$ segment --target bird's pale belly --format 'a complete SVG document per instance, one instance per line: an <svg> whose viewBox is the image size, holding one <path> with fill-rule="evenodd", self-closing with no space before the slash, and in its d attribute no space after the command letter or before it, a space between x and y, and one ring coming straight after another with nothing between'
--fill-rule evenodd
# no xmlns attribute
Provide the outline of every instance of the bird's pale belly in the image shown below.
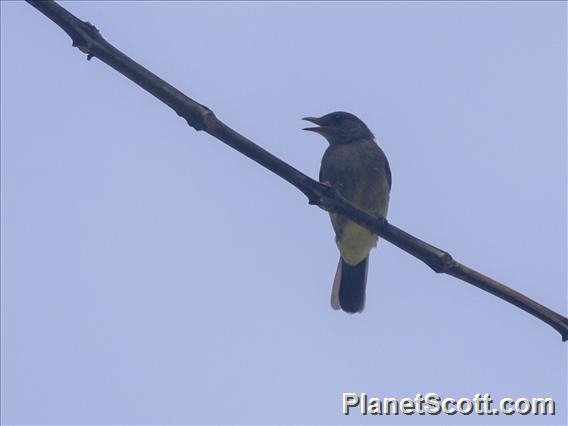
<svg viewBox="0 0 568 426"><path fill-rule="evenodd" d="M377 235L370 232L366 229L349 220L344 226L341 238L336 240L341 256L345 262L353 266L358 264L367 257L371 249L376 246L378 239Z"/></svg>

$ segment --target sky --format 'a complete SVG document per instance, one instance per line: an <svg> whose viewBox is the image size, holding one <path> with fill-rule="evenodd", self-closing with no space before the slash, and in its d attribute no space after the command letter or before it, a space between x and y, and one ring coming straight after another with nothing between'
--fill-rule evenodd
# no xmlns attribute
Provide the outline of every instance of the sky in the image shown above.
<svg viewBox="0 0 568 426"><path fill-rule="evenodd" d="M25 2L1 2L1 412L2 424L567 424L567 347L555 330L514 306L450 276L436 274L424 264L383 240L371 254L365 312L354 316L332 310L329 299L338 256L328 215L286 182L205 133L194 131L172 110L97 59L87 60L61 29ZM110 43L194 99L212 108L222 121L314 179L327 143L318 135L302 131L302 118L344 109L357 115L370 127L389 160L393 178L388 221L452 254L457 260L508 285L563 315L567 315L567 148L566 57L567 7L565 2L225 3L153 2L61 2L73 14L96 25ZM366 393L371 397L410 397L431 392L454 399L488 393L494 398L547 397L556 399L556 416L369 416L341 414L343 392Z"/></svg>

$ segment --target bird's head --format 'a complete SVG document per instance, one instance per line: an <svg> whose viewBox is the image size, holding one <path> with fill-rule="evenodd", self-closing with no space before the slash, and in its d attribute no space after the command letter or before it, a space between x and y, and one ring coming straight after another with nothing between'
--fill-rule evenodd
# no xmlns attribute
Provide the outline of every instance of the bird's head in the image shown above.
<svg viewBox="0 0 568 426"><path fill-rule="evenodd" d="M327 114L321 117L306 117L302 119L311 122L319 127L311 127L305 128L302 130L312 131L320 134L325 137L328 142L332 145L339 144L347 144L360 139L373 139L374 136L367 126L357 117L350 113L338 111Z"/></svg>

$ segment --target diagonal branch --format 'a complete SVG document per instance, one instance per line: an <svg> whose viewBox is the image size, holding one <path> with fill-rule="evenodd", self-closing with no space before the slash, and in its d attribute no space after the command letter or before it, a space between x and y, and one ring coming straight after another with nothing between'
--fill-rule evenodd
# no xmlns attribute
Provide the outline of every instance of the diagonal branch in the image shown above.
<svg viewBox="0 0 568 426"><path fill-rule="evenodd" d="M92 24L80 20L52 0L46 1L26 0L33 6L63 29L71 38L74 46L87 54L87 59L95 57L116 70L168 105L192 127L197 130L203 130L276 174L294 186L307 196L310 204L314 204L327 211L339 213L370 230L425 263L436 272L449 274L503 299L545 322L557 330L562 336L563 341L568 340L568 319L518 292L490 278L455 261L450 254L423 241L390 224L385 220L371 215L359 209L340 195L335 189L317 182L281 160L226 125L216 117L213 111L190 98L131 59L106 41Z"/></svg>

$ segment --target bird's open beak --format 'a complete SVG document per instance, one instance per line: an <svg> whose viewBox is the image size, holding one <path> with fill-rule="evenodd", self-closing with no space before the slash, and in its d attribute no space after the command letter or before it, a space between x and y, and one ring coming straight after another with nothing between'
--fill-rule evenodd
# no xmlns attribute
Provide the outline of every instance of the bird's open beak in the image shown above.
<svg viewBox="0 0 568 426"><path fill-rule="evenodd" d="M321 122L321 119L316 117L305 117L301 119L315 124L319 126ZM306 127L308 128L304 128L301 130L312 131L318 133L322 133L323 130L324 132L325 127Z"/></svg>

